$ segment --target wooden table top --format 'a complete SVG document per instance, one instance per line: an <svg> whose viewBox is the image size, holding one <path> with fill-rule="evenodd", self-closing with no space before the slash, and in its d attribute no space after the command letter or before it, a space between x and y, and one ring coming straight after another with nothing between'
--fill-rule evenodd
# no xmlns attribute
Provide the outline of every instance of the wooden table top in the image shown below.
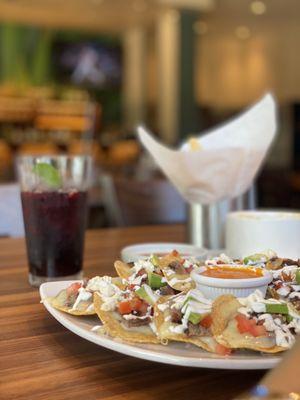
<svg viewBox="0 0 300 400"><path fill-rule="evenodd" d="M23 239L0 239L0 293L1 323L0 360L0 398L4 400L39 400L43 399L52 400L92 400L96 399L117 400L128 400L207 399L211 400L231 399L241 391L255 384L264 373L260 371L233 371L187 368L160 364L130 357L102 348L83 339L70 332L58 323L39 302L38 290L29 286L27 279L27 267L25 247ZM118 256L120 249L127 244L150 241L184 241L184 230L182 226L155 226L120 229L108 229L88 232L86 237L85 272L87 276L113 273L113 262Z"/></svg>

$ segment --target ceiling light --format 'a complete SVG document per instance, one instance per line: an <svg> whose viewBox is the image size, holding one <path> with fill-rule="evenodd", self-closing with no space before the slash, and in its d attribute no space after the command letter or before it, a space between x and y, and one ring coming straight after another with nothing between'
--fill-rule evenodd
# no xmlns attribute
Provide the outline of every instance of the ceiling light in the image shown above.
<svg viewBox="0 0 300 400"><path fill-rule="evenodd" d="M245 40L249 38L251 34L250 31L250 29L246 26L238 26L235 31L236 36L240 39L243 40Z"/></svg>
<svg viewBox="0 0 300 400"><path fill-rule="evenodd" d="M265 3L263 1L259 0L255 0L250 4L250 8L253 14L257 15L261 15L265 13L267 8Z"/></svg>
<svg viewBox="0 0 300 400"><path fill-rule="evenodd" d="M193 29L196 34L202 35L206 34L208 30L208 26L206 22L202 21L198 21L193 24Z"/></svg>

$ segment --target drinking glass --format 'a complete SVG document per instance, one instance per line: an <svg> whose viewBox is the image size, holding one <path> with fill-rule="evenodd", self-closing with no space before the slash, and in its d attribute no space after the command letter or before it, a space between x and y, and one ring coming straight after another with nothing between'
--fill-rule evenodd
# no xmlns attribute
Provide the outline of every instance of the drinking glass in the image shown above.
<svg viewBox="0 0 300 400"><path fill-rule="evenodd" d="M86 225L87 209L87 192L90 180L91 160L90 156L22 156L17 158L17 168L21 191L21 195L29 269L29 281L32 286L39 286L42 282L64 279L80 279L82 275L82 269L84 242L84 234Z"/></svg>

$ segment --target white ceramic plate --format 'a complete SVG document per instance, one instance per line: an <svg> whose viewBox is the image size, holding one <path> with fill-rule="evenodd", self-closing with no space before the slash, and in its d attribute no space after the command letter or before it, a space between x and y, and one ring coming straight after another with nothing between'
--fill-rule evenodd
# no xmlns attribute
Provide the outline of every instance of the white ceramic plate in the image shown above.
<svg viewBox="0 0 300 400"><path fill-rule="evenodd" d="M90 331L94 326L102 324L96 316L84 317L76 317L59 311L53 308L47 300L47 297L55 296L59 291L70 285L73 281L60 281L58 282L50 282L42 284L40 288L40 294L44 305L51 315L65 327L79 336L98 345L118 352L126 355L157 362L183 366L205 368L232 369L268 369L273 367L280 361L280 357L272 355L268 355L252 352L241 351L229 356L221 356L209 353L190 344L178 343L172 343L167 346L150 344L128 344L120 340L111 338L101 333Z"/></svg>
<svg viewBox="0 0 300 400"><path fill-rule="evenodd" d="M169 253L174 250L176 250L184 257L190 257L201 258L207 256L207 250L196 246L183 243L167 243L161 242L159 243L144 243L128 246L122 249L121 253L121 257L124 262L131 262L139 260L137 259L145 258L150 255L153 254L161 255Z"/></svg>

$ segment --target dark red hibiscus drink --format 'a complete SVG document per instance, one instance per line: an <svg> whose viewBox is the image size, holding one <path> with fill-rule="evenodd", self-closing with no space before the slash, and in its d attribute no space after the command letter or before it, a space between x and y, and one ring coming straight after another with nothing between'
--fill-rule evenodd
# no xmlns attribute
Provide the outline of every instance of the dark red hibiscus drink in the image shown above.
<svg viewBox="0 0 300 400"><path fill-rule="evenodd" d="M82 273L84 238L86 221L87 201L87 178L88 169L85 165L86 157L62 157L58 157L50 158L51 162L45 162L43 157L39 158L33 157L21 157L18 164L21 184L21 194L29 267L29 280L32 285L36 286L45 281L64 279L73 279L80 278ZM80 158L82 163L78 162L74 166L74 159Z"/></svg>
<svg viewBox="0 0 300 400"><path fill-rule="evenodd" d="M85 224L85 213L87 198L87 192L74 191L69 193L51 192L22 192L21 194L25 227L28 257L30 270L31 274L43 277L52 277L71 276L80 272L82 268L83 248Z"/></svg>

